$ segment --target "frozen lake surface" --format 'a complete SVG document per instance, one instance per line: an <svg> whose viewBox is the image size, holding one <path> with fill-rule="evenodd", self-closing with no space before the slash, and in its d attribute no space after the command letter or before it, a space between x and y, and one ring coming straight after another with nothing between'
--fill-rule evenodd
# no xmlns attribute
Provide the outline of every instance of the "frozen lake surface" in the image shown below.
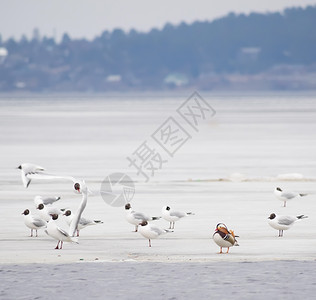
<svg viewBox="0 0 316 300"><path fill-rule="evenodd" d="M223 288L228 288L231 294L242 300L253 295L260 299L263 291L275 300L300 295L306 298L314 293L316 232L316 97L312 94L213 95L200 93L216 112L215 116L197 119L198 123L195 129L181 117L177 111L190 95L182 94L177 96L155 95L56 96L0 97L0 203L1 207L0 262L6 283L2 290L1 299L13 299L23 289L19 299L29 299L30 288L41 300L43 290L52 292L66 280L64 274L69 267L72 293L77 296L76 286L83 284L89 287L89 295L94 295L92 285L96 284L96 294L103 293L106 297L124 283L118 283L120 277L139 299L148 298L184 299L182 287L188 288L187 279L198 273L197 281L192 280L192 289L185 294L192 297L223 296ZM62 251L54 250L56 243L41 230L38 238L30 238L21 213L27 208L35 212L33 198L37 195L62 196L57 206L76 210L81 198L72 192L72 183L63 181L51 182L33 181L27 190L23 188L18 167L24 161L44 166L51 173L84 178L91 190L99 190L102 182L110 173L119 172L127 173L135 182L135 195L131 202L134 209L153 216L160 215L164 205L183 211L192 211L196 214L177 222L174 232L152 241L152 248L148 248L148 241L133 231L133 226L126 222L124 207L111 207L99 196L90 196L83 215L88 218L103 220L104 224L83 229L78 244L65 244ZM191 137L171 156L151 137L171 117ZM164 163L157 169L143 168L149 180L127 161L145 141L155 152L160 154ZM228 255L218 255L218 246L210 239L218 222L223 222L239 236L240 247L233 247ZM279 239L277 231L268 225L267 218L272 213L294 215L306 214L308 218L298 222ZM272 193L276 186L310 195L289 202L285 209ZM28 274L43 275L55 274L51 281L39 286L36 281L28 282ZM155 222L158 227L167 228L169 224L164 219ZM173 291L174 285L171 279L175 277L180 288ZM119 297L129 299L125 289ZM143 283L142 272L149 281ZM158 294L149 296L151 290ZM78 272L84 265L84 273ZM241 289L246 297L241 297Z"/></svg>

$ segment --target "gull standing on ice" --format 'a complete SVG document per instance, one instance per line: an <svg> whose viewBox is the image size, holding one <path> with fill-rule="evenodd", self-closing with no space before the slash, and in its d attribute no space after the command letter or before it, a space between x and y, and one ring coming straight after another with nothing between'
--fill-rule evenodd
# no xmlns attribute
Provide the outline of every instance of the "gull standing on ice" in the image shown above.
<svg viewBox="0 0 316 300"><path fill-rule="evenodd" d="M194 213L190 212L187 213L178 211L170 210L172 209L168 206L164 206L162 209L162 218L169 222L170 222L169 230L170 229L174 229L175 223L177 221L184 217L191 215L194 215Z"/></svg>
<svg viewBox="0 0 316 300"><path fill-rule="evenodd" d="M298 198L300 198L304 196L307 196L307 194L298 193L290 191L285 191L280 188L280 187L276 187L274 191L275 196L280 200L284 202L284 207L286 207L286 202L293 199Z"/></svg>
<svg viewBox="0 0 316 300"><path fill-rule="evenodd" d="M219 254L222 254L222 248L227 248L227 253L229 252L229 248L233 246L239 246L239 245L236 239L237 236L234 233L234 231L228 229L226 225L222 223L218 223L220 224L217 224L215 231L213 235L213 239L216 244L220 247L220 251Z"/></svg>
<svg viewBox="0 0 316 300"><path fill-rule="evenodd" d="M58 242L55 249L62 249L63 243L64 242L69 242L78 243L77 238L73 237L67 232L59 227L57 225L55 221L58 219L58 215L56 214L52 214L51 216L51 220L48 222L47 227L45 231L48 235L57 240L58 240ZM60 248L59 246L60 243Z"/></svg>
<svg viewBox="0 0 316 300"><path fill-rule="evenodd" d="M139 233L149 240L149 247L151 247L151 239L154 239L159 237L160 235L165 234L172 231L167 230L163 229L160 228L150 224L146 221L142 221L139 225L140 225L140 227L138 231Z"/></svg>
<svg viewBox="0 0 316 300"><path fill-rule="evenodd" d="M31 233L30 237L33 237L33 230L37 231L36 232L36 238L38 235L37 230L42 228L46 227L47 224L46 221L42 220L40 217L31 215L31 214L28 208L21 214L24 215L24 222L27 227L31 229Z"/></svg>
<svg viewBox="0 0 316 300"><path fill-rule="evenodd" d="M103 224L104 223L100 220L92 220L81 217L78 224L76 231L77 231L77 237L79 237L79 231L84 228L91 225ZM71 211L72 210L66 210L64 214L65 218L66 216L66 221L69 226L73 220L74 216Z"/></svg>
<svg viewBox="0 0 316 300"><path fill-rule="evenodd" d="M269 221L268 222L271 227L278 230L279 232L279 237L283 237L283 231L286 230L290 229L296 221L306 218L308 217L304 215L294 216L282 216L277 215L274 213L273 213L268 217Z"/></svg>
<svg viewBox="0 0 316 300"><path fill-rule="evenodd" d="M133 211L130 203L127 203L125 206L125 210L127 211L126 218L127 221L132 224L135 225L135 233L136 231L137 233L139 224L144 221L148 221L157 220L161 218L162 217L150 217L140 212Z"/></svg>

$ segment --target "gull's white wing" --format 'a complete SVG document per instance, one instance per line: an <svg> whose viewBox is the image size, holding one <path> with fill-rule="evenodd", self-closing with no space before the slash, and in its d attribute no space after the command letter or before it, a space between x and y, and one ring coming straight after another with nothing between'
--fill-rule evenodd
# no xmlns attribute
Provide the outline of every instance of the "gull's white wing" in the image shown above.
<svg viewBox="0 0 316 300"><path fill-rule="evenodd" d="M294 198L298 196L298 194L293 192L284 192L280 195L283 197L289 200Z"/></svg>
<svg viewBox="0 0 316 300"><path fill-rule="evenodd" d="M48 197L42 198L43 204L45 205L52 204L57 201L61 199L61 197L57 196L55 197Z"/></svg>
<svg viewBox="0 0 316 300"><path fill-rule="evenodd" d="M93 224L95 222L92 220L81 217L79 221L80 225L85 226L89 224Z"/></svg>
<svg viewBox="0 0 316 300"><path fill-rule="evenodd" d="M29 179L44 180L69 180L73 182L74 183L78 182L80 180L76 180L74 177L70 176L64 176L52 174L44 173L45 172L41 172L37 173L31 173L27 174L27 176Z"/></svg>
<svg viewBox="0 0 316 300"><path fill-rule="evenodd" d="M21 176L23 184L23 185L26 189L29 185L31 181L32 180L25 176L25 175L22 171L21 173Z"/></svg>
<svg viewBox="0 0 316 300"><path fill-rule="evenodd" d="M174 216L180 218L187 216L186 215L186 213L177 211L171 211L170 214L170 216Z"/></svg>
<svg viewBox="0 0 316 300"><path fill-rule="evenodd" d="M59 227L56 227L56 230L64 236L67 237L71 236L67 233L67 232Z"/></svg>
<svg viewBox="0 0 316 300"><path fill-rule="evenodd" d="M133 217L138 220L141 221L146 221L150 220L150 218L144 214L140 212L132 212Z"/></svg>
<svg viewBox="0 0 316 300"><path fill-rule="evenodd" d="M278 224L282 225L286 225L288 226L295 222L297 219L296 217L288 216L279 216L278 219Z"/></svg>
<svg viewBox="0 0 316 300"><path fill-rule="evenodd" d="M43 227L47 225L47 224L48 223L43 220L39 218L35 217L34 216L32 222L35 226L39 227Z"/></svg>
<svg viewBox="0 0 316 300"><path fill-rule="evenodd" d="M150 226L149 228L151 228L149 229L159 235L166 233L167 231L158 227L154 226Z"/></svg>
<svg viewBox="0 0 316 300"><path fill-rule="evenodd" d="M42 198L44 197L37 195L39 196L35 196L34 201L36 207L40 204L42 204L47 205L52 204L57 201L61 199L62 198L58 196L50 197L46 197Z"/></svg>

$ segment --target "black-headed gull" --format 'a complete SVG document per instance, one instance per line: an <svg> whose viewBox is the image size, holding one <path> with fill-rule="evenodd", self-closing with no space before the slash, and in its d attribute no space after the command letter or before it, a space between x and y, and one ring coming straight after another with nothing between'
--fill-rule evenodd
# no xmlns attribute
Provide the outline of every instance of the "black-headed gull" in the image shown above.
<svg viewBox="0 0 316 300"><path fill-rule="evenodd" d="M57 240L58 240L58 242L55 249L62 249L63 243L63 242L67 242L78 243L78 242L76 237L73 237L66 231L57 226L56 222L54 222L58 219L58 215L57 214L53 214L51 215L51 219L47 224L47 226L45 232L51 237ZM60 248L59 246L60 243Z"/></svg>
<svg viewBox="0 0 316 300"><path fill-rule="evenodd" d="M307 194L293 192L291 191L282 190L280 187L276 187L274 191L275 196L280 200L284 202L284 207L286 207L286 202L290 200L292 200L296 198L301 198L299 197L307 196Z"/></svg>
<svg viewBox="0 0 316 300"><path fill-rule="evenodd" d="M167 229L162 229L153 225L150 224L146 221L144 221L139 224L140 226L138 232L143 236L149 240L149 247L151 247L151 239L153 239L157 238L161 235L165 234L173 231L165 230Z"/></svg>
<svg viewBox="0 0 316 300"><path fill-rule="evenodd" d="M58 196L50 197L44 197L37 195L39 196L35 196L34 201L35 206L38 207L39 204L42 204L47 205L52 204L60 200L62 198Z"/></svg>
<svg viewBox="0 0 316 300"><path fill-rule="evenodd" d="M77 236L79 236L79 231L84 228L88 226L100 224L102 224L104 223L100 220L92 220L85 218L81 217L78 224L77 229ZM65 218L66 216L66 221L69 226L73 220L74 216L71 211L72 210L66 210L64 214Z"/></svg>
<svg viewBox="0 0 316 300"><path fill-rule="evenodd" d="M84 180L80 180L75 178L71 176L63 176L45 173L43 172L44 168L41 167L33 164L28 163L24 163L17 168L22 170L21 171L22 180L24 184L24 185L26 189L29 185L32 179L47 180L66 180L71 181L74 183L73 187L75 192L81 194L82 192L82 187L91 195L95 195L96 193L91 191L87 188Z"/></svg>
<svg viewBox="0 0 316 300"><path fill-rule="evenodd" d="M286 230L290 229L296 221L306 218L308 217L304 215L295 216L291 216L277 215L275 213L271 213L269 217L268 216L269 221L268 222L271 227L278 230L279 232L279 237L282 237L283 235L283 231Z"/></svg>
<svg viewBox="0 0 316 300"><path fill-rule="evenodd" d="M47 223L46 221L41 219L40 217L32 215L29 210L30 209L25 209L22 215L24 215L24 222L27 227L31 229L31 235L29 236L33 237L33 230L37 231L36 232L36 236L37 238L38 234L37 230L46 227Z"/></svg>
<svg viewBox="0 0 316 300"><path fill-rule="evenodd" d="M162 218L169 222L170 222L169 230L170 229L174 229L175 223L177 221L185 217L190 215L194 215L194 213L190 212L185 213L185 212L178 211L172 210L171 209L169 206L164 206L162 209Z"/></svg>
<svg viewBox="0 0 316 300"><path fill-rule="evenodd" d="M42 173L45 169L42 167L34 164L28 163L24 163L17 167L17 168L21 170L21 176L24 187L27 188L31 182L31 180L30 176Z"/></svg>
<svg viewBox="0 0 316 300"><path fill-rule="evenodd" d="M24 163L17 167L17 168L21 170L21 175L23 184L26 189L30 184L32 179L41 180L69 180L75 183L79 182L78 180L71 176L63 176L52 174L46 173L44 168L40 166L30 163Z"/></svg>
<svg viewBox="0 0 316 300"><path fill-rule="evenodd" d="M227 253L229 252L229 248L235 246L240 246L235 238L239 236L235 236L234 231L228 229L226 225L222 223L218 223L220 224L217 224L215 231L213 235L213 239L216 244L220 247L220 254L223 253L222 250L222 248L227 248Z"/></svg>
<svg viewBox="0 0 316 300"><path fill-rule="evenodd" d="M150 217L144 214L144 213L133 211L130 203L127 203L125 206L125 210L127 211L126 216L126 220L130 223L134 225L135 225L135 232L139 231L138 230L138 225L143 221L148 221L157 220L161 218L162 217Z"/></svg>

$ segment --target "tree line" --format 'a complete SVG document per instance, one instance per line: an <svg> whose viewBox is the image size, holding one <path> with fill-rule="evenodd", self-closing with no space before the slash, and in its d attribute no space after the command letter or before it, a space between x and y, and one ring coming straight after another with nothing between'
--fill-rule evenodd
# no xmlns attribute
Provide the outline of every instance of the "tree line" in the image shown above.
<svg viewBox="0 0 316 300"><path fill-rule="evenodd" d="M0 59L0 91L7 91L22 89L37 91L104 91L114 89L160 89L193 82L198 83L203 76L227 74L257 74L268 70L275 66L288 65L313 66L316 62L316 6L309 6L305 8L289 8L280 13L252 13L248 15L231 13L225 17L209 22L195 22L191 24L182 23L178 25L166 24L162 30L153 29L145 34L134 30L127 32L115 28L112 32L106 31L91 41L83 39L72 39L65 33L60 43L49 37L28 39L24 37L17 41L12 38L5 41L0 38L0 47L5 48L9 54Z"/></svg>

